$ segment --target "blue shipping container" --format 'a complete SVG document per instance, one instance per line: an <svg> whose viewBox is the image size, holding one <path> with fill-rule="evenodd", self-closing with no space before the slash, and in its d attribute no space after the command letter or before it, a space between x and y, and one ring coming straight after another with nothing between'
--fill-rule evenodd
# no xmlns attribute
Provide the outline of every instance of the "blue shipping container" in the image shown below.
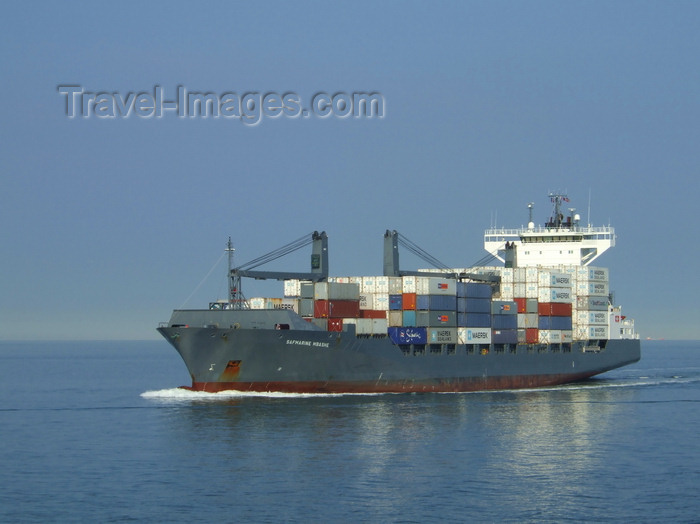
<svg viewBox="0 0 700 524"><path fill-rule="evenodd" d="M415 327L416 325L416 311L414 310L404 310L403 313L403 326L411 327Z"/></svg>
<svg viewBox="0 0 700 524"><path fill-rule="evenodd" d="M459 312L458 315L458 326L463 327L491 327L491 315L488 313L467 313ZM517 316L514 317L517 319Z"/></svg>
<svg viewBox="0 0 700 524"><path fill-rule="evenodd" d="M510 329L517 329L517 315L512 315L508 314L506 315L492 315L492 327L495 329L507 330Z"/></svg>
<svg viewBox="0 0 700 524"><path fill-rule="evenodd" d="M518 340L517 329L492 329L492 343L497 344L517 344Z"/></svg>
<svg viewBox="0 0 700 524"><path fill-rule="evenodd" d="M417 295L416 300L416 309L421 310L443 310L456 311L457 307L457 297L453 295Z"/></svg>
<svg viewBox="0 0 700 524"><path fill-rule="evenodd" d="M572 330L572 317L546 316L539 316L538 319L538 328L542 330Z"/></svg>
<svg viewBox="0 0 700 524"><path fill-rule="evenodd" d="M388 334L394 344L427 344L427 329L422 327L388 327Z"/></svg>
<svg viewBox="0 0 700 524"><path fill-rule="evenodd" d="M403 309L402 305L402 301L403 297L402 294L390 294L389 297L389 309L392 310L401 310Z"/></svg>

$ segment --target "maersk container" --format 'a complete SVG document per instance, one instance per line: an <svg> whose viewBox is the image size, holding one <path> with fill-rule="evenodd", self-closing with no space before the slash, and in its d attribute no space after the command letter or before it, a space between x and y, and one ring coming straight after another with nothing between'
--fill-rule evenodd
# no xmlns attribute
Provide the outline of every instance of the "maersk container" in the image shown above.
<svg viewBox="0 0 700 524"><path fill-rule="evenodd" d="M588 296L578 296L576 302L577 308L578 310L601 311L608 311L608 301L606 297Z"/></svg>
<svg viewBox="0 0 700 524"><path fill-rule="evenodd" d="M416 311L414 310L404 310L402 311L403 319L403 326L416 326Z"/></svg>
<svg viewBox="0 0 700 524"><path fill-rule="evenodd" d="M374 309L374 294L364 293L360 293L359 298L359 306L361 310L370 310Z"/></svg>
<svg viewBox="0 0 700 524"><path fill-rule="evenodd" d="M428 339L427 334L427 328L421 327L388 327L388 334L393 343L402 345L411 344L423 345L426 344Z"/></svg>
<svg viewBox="0 0 700 524"><path fill-rule="evenodd" d="M517 328L538 328L538 315L535 313L525 313L517 315Z"/></svg>
<svg viewBox="0 0 700 524"><path fill-rule="evenodd" d="M273 304L273 309L288 310L295 311L293 312L299 313L299 299L285 298L280 301Z"/></svg>
<svg viewBox="0 0 700 524"><path fill-rule="evenodd" d="M608 325L608 315L607 311L578 311L575 320L577 324L590 325Z"/></svg>
<svg viewBox="0 0 700 524"><path fill-rule="evenodd" d="M439 327L437 328L428 328L428 339L429 343L434 344L456 344L458 340L457 337L457 332L456 328L452 327L449 328L445 327Z"/></svg>
<svg viewBox="0 0 700 524"><path fill-rule="evenodd" d="M538 283L540 287L572 287L572 279L570 275L564 273L549 271L541 271L539 274Z"/></svg>
<svg viewBox="0 0 700 524"><path fill-rule="evenodd" d="M492 343L497 344L518 344L518 338L517 329L498 329L492 328Z"/></svg>
<svg viewBox="0 0 700 524"><path fill-rule="evenodd" d="M563 316L539 316L538 319L538 328L541 330L572 330L572 318Z"/></svg>
<svg viewBox="0 0 700 524"><path fill-rule="evenodd" d="M578 268L577 275L577 282L596 281L609 281L609 272L608 268L586 266Z"/></svg>
<svg viewBox="0 0 700 524"><path fill-rule="evenodd" d="M460 312L458 315L458 326L462 327L483 328L491 328L491 315L488 313L464 313Z"/></svg>
<svg viewBox="0 0 700 524"><path fill-rule="evenodd" d="M430 310L428 311L416 311L416 325L426 327L438 327L442 326L447 327L457 327L457 313L454 311L446 311Z"/></svg>
<svg viewBox="0 0 700 524"><path fill-rule="evenodd" d="M517 329L517 315L492 315L491 324L492 329Z"/></svg>
<svg viewBox="0 0 700 524"><path fill-rule="evenodd" d="M402 294L389 294L389 310L403 310L403 299Z"/></svg>
<svg viewBox="0 0 700 524"><path fill-rule="evenodd" d="M491 332L492 332L491 328L482 328L458 327L457 330L458 344L490 344L492 340Z"/></svg>
<svg viewBox="0 0 700 524"><path fill-rule="evenodd" d="M456 286L457 282L456 279L436 277L418 277L417 282L416 293L419 295L456 295Z"/></svg>
<svg viewBox="0 0 700 524"><path fill-rule="evenodd" d="M456 311L457 307L457 297L452 295L422 295L418 294L416 298L416 309L421 310L449 310Z"/></svg>
<svg viewBox="0 0 700 524"><path fill-rule="evenodd" d="M609 330L608 326L589 326L588 331L589 338L594 339L609 339Z"/></svg>
<svg viewBox="0 0 700 524"><path fill-rule="evenodd" d="M571 303L573 302L574 298L572 291L567 288L556 288L548 287L548 288L539 288L538 299L539 302L548 302Z"/></svg>
<svg viewBox="0 0 700 524"><path fill-rule="evenodd" d="M495 300L491 302L491 313L495 315L516 315L518 310L518 306L515 301Z"/></svg>
<svg viewBox="0 0 700 524"><path fill-rule="evenodd" d="M587 295L590 296L607 296L609 293L609 286L607 282L593 282L583 283L579 282L576 287L577 294L583 296Z"/></svg>

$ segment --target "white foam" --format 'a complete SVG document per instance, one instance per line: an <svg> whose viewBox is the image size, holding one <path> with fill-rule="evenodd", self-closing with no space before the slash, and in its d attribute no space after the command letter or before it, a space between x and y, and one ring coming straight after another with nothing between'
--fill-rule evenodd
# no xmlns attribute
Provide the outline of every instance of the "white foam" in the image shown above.
<svg viewBox="0 0 700 524"><path fill-rule="evenodd" d="M366 396L372 396L381 395L381 393L304 393L266 392L238 391L231 390L216 392L210 392L196 391L180 388L174 388L152 391L147 391L140 394L142 398L157 400L172 401L179 401L200 400L215 401L231 399L250 398L260 397L269 398L305 398L336 397L345 395Z"/></svg>

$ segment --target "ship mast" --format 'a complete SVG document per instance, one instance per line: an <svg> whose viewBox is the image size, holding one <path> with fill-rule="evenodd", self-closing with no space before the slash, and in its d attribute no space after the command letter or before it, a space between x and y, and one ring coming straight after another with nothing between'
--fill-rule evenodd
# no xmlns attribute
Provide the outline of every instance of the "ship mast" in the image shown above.
<svg viewBox="0 0 700 524"><path fill-rule="evenodd" d="M229 282L228 299L231 309L241 309L244 302L242 298L241 285L241 276L234 272L232 272L233 264L234 250L231 237L229 237L226 250L228 254L228 268Z"/></svg>

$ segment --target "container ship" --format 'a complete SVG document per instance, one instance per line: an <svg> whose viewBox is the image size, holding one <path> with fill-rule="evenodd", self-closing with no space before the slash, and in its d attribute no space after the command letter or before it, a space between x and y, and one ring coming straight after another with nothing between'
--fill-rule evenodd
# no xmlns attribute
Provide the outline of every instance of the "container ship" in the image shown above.
<svg viewBox="0 0 700 524"><path fill-rule="evenodd" d="M517 229L488 228L483 237L490 264L455 269L444 265L395 230L384 233L383 276L328 276L328 235L317 231L244 265L233 267L233 247L229 238L228 298L210 303L208 309L177 309L157 330L179 352L193 380L188 389L211 392L227 390L317 393L449 392L546 387L578 381L639 361L641 349L633 322L613 300L608 268L590 265L616 242L614 228L583 226L574 209L566 217L561 211L567 195L550 193L553 215L541 226L533 224L531 203L528 226ZM300 273L255 270L261 264L311 244L311 271ZM242 278L283 280L283 297L246 299L241 289ZM400 270L399 246L427 259L436 269Z"/></svg>

